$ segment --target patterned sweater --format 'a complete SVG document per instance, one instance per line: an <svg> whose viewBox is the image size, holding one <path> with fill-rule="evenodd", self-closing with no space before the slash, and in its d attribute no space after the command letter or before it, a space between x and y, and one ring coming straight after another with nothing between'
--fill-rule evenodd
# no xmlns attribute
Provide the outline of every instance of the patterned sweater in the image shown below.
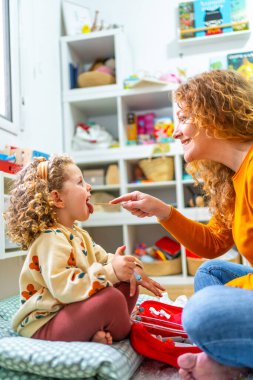
<svg viewBox="0 0 253 380"><path fill-rule="evenodd" d="M46 230L40 234L38 238L33 242L28 252L20 277L20 285L21 305L13 319L13 329L23 336L30 337L42 326L46 323L66 304L81 301L86 299L101 289L111 286L119 281L115 274L111 261L114 255L106 253L104 249L95 243L87 232L77 227L73 231L61 225Z"/></svg>

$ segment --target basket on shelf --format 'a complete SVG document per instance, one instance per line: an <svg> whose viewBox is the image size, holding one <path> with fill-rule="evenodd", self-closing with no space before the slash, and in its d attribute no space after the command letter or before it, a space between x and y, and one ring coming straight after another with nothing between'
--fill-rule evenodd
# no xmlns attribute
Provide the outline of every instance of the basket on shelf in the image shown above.
<svg viewBox="0 0 253 380"><path fill-rule="evenodd" d="M177 257L177 258L171 260L161 261L157 260L150 263L144 263L143 261L144 272L149 276L161 276L172 275L181 274L182 272L182 266L181 257Z"/></svg>
<svg viewBox="0 0 253 380"><path fill-rule="evenodd" d="M151 158L143 159L139 161L139 165L143 171L147 179L151 180L155 182L160 181L168 181L173 180L174 176L174 160L172 157L168 157L162 156L163 157Z"/></svg>
<svg viewBox="0 0 253 380"><path fill-rule="evenodd" d="M210 259L206 259L197 257L186 256L187 261L187 265L188 275L194 276L199 267L205 262L209 260ZM225 254L217 258L218 259L224 260L230 262L232 262L240 264L241 262L241 258L238 252L232 249Z"/></svg>

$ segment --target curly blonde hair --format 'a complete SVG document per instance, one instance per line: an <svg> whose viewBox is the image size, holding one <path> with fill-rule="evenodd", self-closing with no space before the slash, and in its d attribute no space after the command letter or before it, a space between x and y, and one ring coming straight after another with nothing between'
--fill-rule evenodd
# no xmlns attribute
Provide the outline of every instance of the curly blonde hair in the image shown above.
<svg viewBox="0 0 253 380"><path fill-rule="evenodd" d="M219 139L233 140L240 142L247 142L253 140L253 84L236 72L224 70L215 70L210 72L206 72L189 79L187 83L180 85L175 94L175 100L186 116L191 118L192 122L199 128L206 129L207 135L211 135ZM193 177L198 185L202 179L204 183L204 191L209 200L209 207L216 220L217 227L221 230L231 229L234 215L235 197L235 193L232 181L234 171L222 164L214 161L206 160L198 160L187 164L186 169Z"/></svg>
<svg viewBox="0 0 253 380"><path fill-rule="evenodd" d="M11 240L21 246L22 249L26 250L41 232L57 223L54 204L50 196L51 190L62 190L63 184L67 179L66 166L74 163L72 159L66 155L54 156L48 160L47 165L48 173L47 180L41 179L37 172L37 168L40 163L47 160L42 157L34 158L32 162L25 167L19 172L10 192L10 204L5 214L7 226L7 234Z"/></svg>

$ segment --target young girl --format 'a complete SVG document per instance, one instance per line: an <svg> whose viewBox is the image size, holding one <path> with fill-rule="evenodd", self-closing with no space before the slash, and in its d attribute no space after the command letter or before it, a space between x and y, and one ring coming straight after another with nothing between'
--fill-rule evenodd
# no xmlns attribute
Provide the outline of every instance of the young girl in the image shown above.
<svg viewBox="0 0 253 380"><path fill-rule="evenodd" d="M76 226L73 222L87 220L94 209L90 202L91 194L91 186L84 182L81 171L67 155L53 157L48 162L43 158L37 158L20 172L11 192L10 205L6 213L7 230L11 240L21 245L22 249L29 249L20 277L20 285L21 305L13 320L13 329L23 336L39 339L65 341L90 341L111 344L113 340L118 341L127 337L131 327L129 315L135 305L138 294L135 284L140 284L159 296L163 288L157 283L148 278L143 271L141 263L133 257L124 255L124 246L118 248L115 254L107 254L104 249L95 243L87 232Z"/></svg>
<svg viewBox="0 0 253 380"><path fill-rule="evenodd" d="M178 210L156 198L140 192L134 192L117 198L112 203L124 202L123 207L139 217L156 215L162 226L188 249L205 258L213 259L226 252L235 244L239 251L253 267L253 88L252 83L234 71L217 70L198 75L179 86L175 93L178 106L178 122L173 136L181 141L184 151L184 158L188 165L188 170L198 182L202 180L212 214L210 221L205 225L187 218ZM182 320L184 328L193 342L204 351L199 354L187 354L180 356L178 362L180 369L179 373L184 380L229 380L243 378L249 370L253 370L253 326L252 322L253 298L253 268L249 266L218 260L208 260L198 270L195 277L195 293L184 308Z"/></svg>

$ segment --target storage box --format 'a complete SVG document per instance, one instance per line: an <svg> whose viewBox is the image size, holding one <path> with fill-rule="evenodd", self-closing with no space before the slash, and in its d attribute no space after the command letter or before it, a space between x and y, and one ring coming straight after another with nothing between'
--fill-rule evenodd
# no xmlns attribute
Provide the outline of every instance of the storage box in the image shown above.
<svg viewBox="0 0 253 380"><path fill-rule="evenodd" d="M187 261L187 265L188 273L189 275L194 276L199 267L205 262L209 260L207 259L202 258L186 257ZM241 262L241 258L238 252L234 250L230 250L229 252L221 256L216 258L217 259L223 260L240 264Z"/></svg>
<svg viewBox="0 0 253 380"><path fill-rule="evenodd" d="M104 181L105 177L104 169L94 169L90 170L83 170L83 175L85 182L89 183L91 185L104 185Z"/></svg>
<svg viewBox="0 0 253 380"><path fill-rule="evenodd" d="M149 276L161 276L172 275L181 274L182 272L182 266L181 257L176 258L171 260L161 261L158 260L151 263L144 263L143 261L143 265L145 273Z"/></svg>
<svg viewBox="0 0 253 380"><path fill-rule="evenodd" d="M18 171L22 169L22 166L15 163L9 162L10 161L0 160L0 171L2 171L8 173L14 174L18 172Z"/></svg>

